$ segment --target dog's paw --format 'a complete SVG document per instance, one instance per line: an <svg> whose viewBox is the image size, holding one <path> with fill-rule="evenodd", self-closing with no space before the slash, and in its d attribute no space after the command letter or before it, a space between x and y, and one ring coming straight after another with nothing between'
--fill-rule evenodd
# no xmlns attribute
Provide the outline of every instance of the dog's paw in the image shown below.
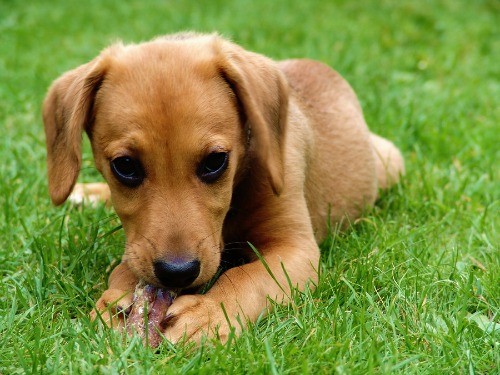
<svg viewBox="0 0 500 375"><path fill-rule="evenodd" d="M216 338L222 342L226 342L231 334L237 333L241 331L240 325L234 325L228 321L228 317L234 316L231 311L227 311L222 305L206 295L185 295L177 298L168 311L166 322L166 329L164 334L167 339L173 343L185 341L199 344L203 336L210 338Z"/></svg>
<svg viewBox="0 0 500 375"><path fill-rule="evenodd" d="M96 303L96 308L92 310L90 314L91 320L101 319L108 327L115 328L123 328L126 315L127 315L131 308L133 303L133 292L116 289L107 289L102 295Z"/></svg>
<svg viewBox="0 0 500 375"><path fill-rule="evenodd" d="M110 193L108 185L105 183L78 183L74 186L73 190L68 198L70 202L77 206L87 204L93 207L95 207L101 202L109 206L110 200Z"/></svg>

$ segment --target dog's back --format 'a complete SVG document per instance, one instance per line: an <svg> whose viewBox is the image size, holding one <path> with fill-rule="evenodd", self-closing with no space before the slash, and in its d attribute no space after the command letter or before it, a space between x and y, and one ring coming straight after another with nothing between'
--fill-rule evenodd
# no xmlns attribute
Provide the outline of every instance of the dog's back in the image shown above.
<svg viewBox="0 0 500 375"><path fill-rule="evenodd" d="M285 74L291 89L291 104L296 103L309 120L313 135L313 140L306 173L306 198L317 239L323 239L330 212L330 222L335 225L347 218L354 219L360 216L362 211L373 204L378 194L378 189L388 188L397 181L404 170L404 164L400 152L392 143L370 132L365 122L360 105L354 92L348 83L336 72L328 66L316 61L308 60L287 60L278 64ZM289 136L294 137L293 123L289 128Z"/></svg>

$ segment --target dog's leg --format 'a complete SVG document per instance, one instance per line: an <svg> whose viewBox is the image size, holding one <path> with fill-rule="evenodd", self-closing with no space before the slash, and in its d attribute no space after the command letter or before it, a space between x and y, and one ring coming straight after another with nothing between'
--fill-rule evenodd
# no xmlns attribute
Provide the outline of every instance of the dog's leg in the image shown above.
<svg viewBox="0 0 500 375"><path fill-rule="evenodd" d="M96 303L96 308L91 311L91 319L95 320L99 315L108 326L116 328L123 326L126 311L130 308L133 302L133 295L138 279L125 262L121 262L112 272L108 281L108 289L102 295Z"/></svg>
<svg viewBox="0 0 500 375"><path fill-rule="evenodd" d="M371 138L374 149L376 155L377 171L378 185L380 189L386 189L397 183L402 175L405 173L404 160L399 149L395 147L393 143L375 134L371 133Z"/></svg>
<svg viewBox="0 0 500 375"><path fill-rule="evenodd" d="M77 183L74 188L68 199L72 203L79 205L86 203L93 205L97 205L100 201L110 206L111 200L109 186L105 183Z"/></svg>
<svg viewBox="0 0 500 375"><path fill-rule="evenodd" d="M319 250L312 236L310 240L299 239L294 245L288 241L280 247L275 245L267 250L263 258L239 267L232 268L225 272L205 295L186 295L178 297L168 311L165 335L170 341L175 342L185 339L199 343L203 335L219 338L223 342L227 341L233 329L236 335L245 327L247 322L255 322L266 309L269 298L281 303L289 301L291 296L291 287L298 287L301 291L309 281L316 282L317 278L317 267L319 259Z"/></svg>

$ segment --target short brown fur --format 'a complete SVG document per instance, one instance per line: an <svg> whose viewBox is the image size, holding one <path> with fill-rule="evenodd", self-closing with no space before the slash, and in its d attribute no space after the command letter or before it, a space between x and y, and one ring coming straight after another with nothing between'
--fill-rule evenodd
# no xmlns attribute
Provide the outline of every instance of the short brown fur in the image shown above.
<svg viewBox="0 0 500 375"><path fill-rule="evenodd" d="M127 239L123 261L111 272L108 288L97 302L93 316L100 314L108 323L123 324L113 307L129 305L138 279L161 286L153 270L153 261L198 258L202 264L200 274L188 289L200 287L212 279L221 265L222 255L235 253L247 263L225 270L206 294L183 294L171 305L165 336L175 342L184 336L198 342L203 334L214 335L216 330L221 340L227 340L232 325L237 332L242 328L238 322L254 321L266 309L268 296L280 302L289 300L290 285L302 289L310 282L316 282L319 253L317 242L327 234L327 223L337 224L355 219L375 202L378 192L397 182L405 167L401 154L390 142L369 132L356 97L349 85L334 71L321 63L308 60L273 61L261 55L250 52L216 35L185 33L156 39L147 43L126 46L118 44L103 51L96 59L63 75L50 87L43 109L48 155L49 192L55 205L63 203L74 189L81 163L81 135L86 130L91 142L96 165L108 183L113 205L122 222ZM140 187L130 188L122 185L110 171L110 160L125 155L139 159L147 175ZM200 181L195 171L203 157L214 150L229 153L229 166L220 179L210 185ZM85 186L78 185L74 194L96 194L105 199L109 197L108 185L94 185L85 192ZM254 245L272 272L272 277L247 243ZM230 320L229 326L221 304Z"/></svg>

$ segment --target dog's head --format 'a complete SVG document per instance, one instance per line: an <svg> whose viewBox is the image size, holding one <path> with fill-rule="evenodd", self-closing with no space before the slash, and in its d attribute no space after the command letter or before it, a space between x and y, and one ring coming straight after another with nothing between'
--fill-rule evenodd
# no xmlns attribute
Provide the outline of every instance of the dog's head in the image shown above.
<svg viewBox="0 0 500 375"><path fill-rule="evenodd" d="M207 282L217 271L223 246L222 232L224 220L230 207L233 190L248 169L278 195L283 187L283 151L287 106L287 87L282 74L271 60L243 49L214 35L181 34L131 46L115 45L103 51L96 59L65 74L53 83L44 102L43 111L47 145L49 189L53 203L60 204L66 200L76 181L81 164L81 138L84 131L89 135L96 165L110 186L113 205L122 222L127 241L124 259L138 276L150 283L171 288L194 287Z"/></svg>

